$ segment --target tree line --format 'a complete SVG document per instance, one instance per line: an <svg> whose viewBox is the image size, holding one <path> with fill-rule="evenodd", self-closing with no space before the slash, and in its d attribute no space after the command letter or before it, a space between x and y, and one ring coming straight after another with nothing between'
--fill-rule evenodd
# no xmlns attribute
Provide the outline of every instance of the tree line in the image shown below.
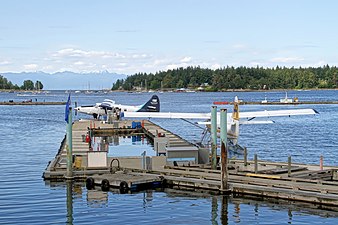
<svg viewBox="0 0 338 225"><path fill-rule="evenodd" d="M284 89L306 89L321 88L329 89L338 87L338 72L337 67L326 65L322 67L295 68L279 67L272 68L254 67L247 67L243 66L235 68L229 66L213 70L211 69L196 67L181 68L153 73L139 73L129 76L125 79L118 79L113 85L112 90L150 90L186 88L195 89L202 86L205 91L222 91L238 89L257 90Z"/></svg>
<svg viewBox="0 0 338 225"><path fill-rule="evenodd" d="M6 78L1 75L0 76L0 89L15 90L41 90L43 89L43 85L41 81L37 81L34 83L33 81L29 80L25 80L21 86L19 86L16 84L14 84Z"/></svg>

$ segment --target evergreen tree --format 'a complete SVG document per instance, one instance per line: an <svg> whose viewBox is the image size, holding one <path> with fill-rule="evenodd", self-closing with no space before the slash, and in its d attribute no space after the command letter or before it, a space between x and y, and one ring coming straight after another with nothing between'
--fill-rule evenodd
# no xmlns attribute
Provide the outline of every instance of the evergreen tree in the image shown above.
<svg viewBox="0 0 338 225"><path fill-rule="evenodd" d="M23 85L21 87L22 90L34 90L34 85L33 81L29 80L25 80L23 83Z"/></svg>

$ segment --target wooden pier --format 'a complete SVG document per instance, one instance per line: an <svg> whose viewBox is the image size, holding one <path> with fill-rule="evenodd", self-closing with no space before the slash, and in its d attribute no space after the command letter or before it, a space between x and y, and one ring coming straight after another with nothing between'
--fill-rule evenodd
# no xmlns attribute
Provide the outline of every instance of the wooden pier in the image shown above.
<svg viewBox="0 0 338 225"><path fill-rule="evenodd" d="M143 187L152 187L164 186L188 190L202 189L220 193L248 194L250 195L300 201L325 205L338 206L338 167L334 167L283 162L271 162L259 160L238 160L230 159L228 163L228 177L226 189L221 189L221 170L211 170L210 163L203 156L206 150L193 144L149 121L141 121L142 127L132 128L133 121L123 120L110 124L97 121L75 121L73 125L73 179L86 181L88 188L99 185L105 190L111 187L116 187L125 191L136 191ZM99 136L103 135L103 133L129 135L144 133L154 144L155 156L115 157L109 157L105 151L94 151L85 140L89 131ZM66 173L66 148L64 139L61 144L57 155L48 165L43 175L45 180L64 180ZM97 164L98 159L102 160Z"/></svg>

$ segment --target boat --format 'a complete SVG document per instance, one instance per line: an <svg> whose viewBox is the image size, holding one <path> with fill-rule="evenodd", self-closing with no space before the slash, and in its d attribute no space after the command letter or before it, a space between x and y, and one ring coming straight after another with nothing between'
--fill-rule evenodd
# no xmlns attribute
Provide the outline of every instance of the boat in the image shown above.
<svg viewBox="0 0 338 225"><path fill-rule="evenodd" d="M293 99L288 98L287 93L286 91L286 95L285 98L281 99L280 100L281 103L292 103L293 101Z"/></svg>
<svg viewBox="0 0 338 225"><path fill-rule="evenodd" d="M267 97L265 95L265 99L260 102L262 103L268 103Z"/></svg>

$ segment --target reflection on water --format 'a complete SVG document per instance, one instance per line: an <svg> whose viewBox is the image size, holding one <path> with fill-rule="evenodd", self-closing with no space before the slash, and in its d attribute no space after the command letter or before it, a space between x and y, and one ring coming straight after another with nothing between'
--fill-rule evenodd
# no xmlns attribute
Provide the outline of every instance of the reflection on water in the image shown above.
<svg viewBox="0 0 338 225"><path fill-rule="evenodd" d="M72 181L68 181L66 182L67 190L66 196L67 202L67 224L72 225L73 223L73 183Z"/></svg>
<svg viewBox="0 0 338 225"><path fill-rule="evenodd" d="M263 220L268 224L302 224L304 219L311 215L314 221L321 222L324 218L326 224L331 224L338 216L338 207L321 206L313 204L275 199L241 195L215 195L211 192L198 190L187 192L186 190L174 189L148 190L123 195L116 189L111 189L107 192L103 191L99 188L91 190L87 190L83 183L75 183L71 181L63 183L58 183L46 184L55 187L62 187L66 186L66 204L67 208L66 223L71 225L75 221L81 221L79 216L87 211L86 206L98 212L103 208L110 209L104 213L109 218L119 215L120 218L128 215L132 218L125 218L126 225L131 221L137 221L141 215L141 220L146 224L170 224L171 219L175 218L176 221L190 221L186 218L190 218L191 224L204 224L208 223L225 225L234 223L239 224L249 224L256 223ZM209 220L205 215L210 215Z"/></svg>
<svg viewBox="0 0 338 225"><path fill-rule="evenodd" d="M87 190L87 202L89 207L102 207L107 206L108 202L108 194L107 192L96 189Z"/></svg>
<svg viewBox="0 0 338 225"><path fill-rule="evenodd" d="M153 146L145 136L146 135L142 135L122 136L114 135L112 136L102 136L96 137L98 136L92 138L92 143L91 145L94 151L107 151L109 156L113 157L126 156L139 156L145 151L147 156L154 156L157 154L154 150Z"/></svg>

